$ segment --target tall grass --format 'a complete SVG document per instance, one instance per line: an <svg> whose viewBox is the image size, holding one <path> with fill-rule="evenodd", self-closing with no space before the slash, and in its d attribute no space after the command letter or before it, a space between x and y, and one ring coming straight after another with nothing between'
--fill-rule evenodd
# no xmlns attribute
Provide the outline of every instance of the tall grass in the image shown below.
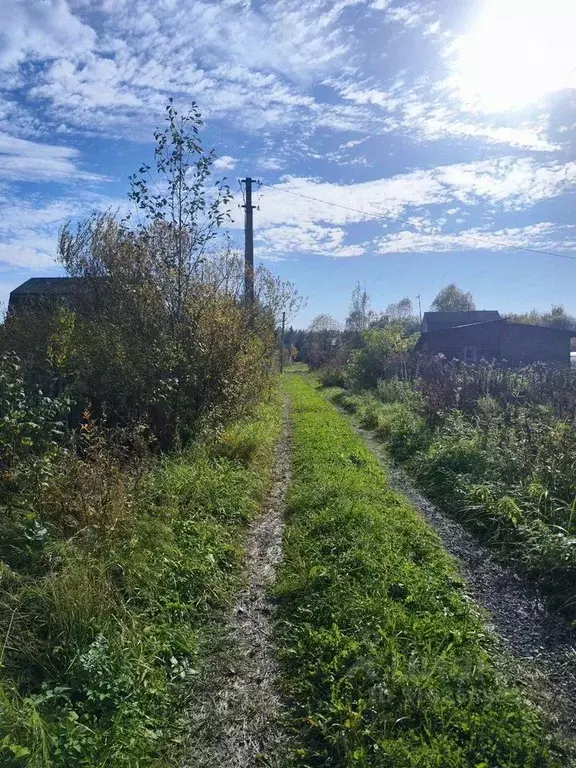
<svg viewBox="0 0 576 768"><path fill-rule="evenodd" d="M178 746L186 722L187 692L196 674L204 639L240 583L243 529L258 509L269 482L274 444L279 432L281 404L275 399L261 406L253 416L214 438L185 452L130 466L100 447L82 457L65 452L53 466L40 495L13 498L11 513L0 523L2 543L0 622L1 632L0 705L0 763L8 768L28 766L63 768L73 766L166 766L177 764Z"/></svg>
<svg viewBox="0 0 576 768"><path fill-rule="evenodd" d="M285 556L276 590L280 603L279 645L281 652L285 690L294 702L292 725L300 741L295 761L304 766L336 766L388 768L498 766L530 768L562 765L562 757L545 734L539 713L494 665L494 646L438 538L412 507L388 487L386 475L342 416L304 379L289 375L285 383L293 401L293 485L288 498Z"/></svg>

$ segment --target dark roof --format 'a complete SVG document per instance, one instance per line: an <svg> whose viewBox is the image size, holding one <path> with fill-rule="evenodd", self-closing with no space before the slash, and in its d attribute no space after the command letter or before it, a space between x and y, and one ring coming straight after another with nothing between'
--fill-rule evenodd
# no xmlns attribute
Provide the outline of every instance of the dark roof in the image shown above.
<svg viewBox="0 0 576 768"><path fill-rule="evenodd" d="M515 322L511 322L505 318L498 317L497 319L463 324L461 325L444 327L422 332L420 337L428 337L432 335L440 334L448 330L456 329L466 329L474 327L488 326L494 323L499 323L520 328L534 328L546 331L564 333L568 334L572 337L576 337L576 330L554 327L556 326L546 326Z"/></svg>
<svg viewBox="0 0 576 768"><path fill-rule="evenodd" d="M37 278L31 278L16 288L11 292L11 296L34 295L62 295L72 293L84 282L84 278L58 277L39 277Z"/></svg>
<svg viewBox="0 0 576 768"><path fill-rule="evenodd" d="M495 321L501 319L498 311L483 311L465 311L443 312L425 312L423 317L422 328L423 332L438 330L490 321Z"/></svg>

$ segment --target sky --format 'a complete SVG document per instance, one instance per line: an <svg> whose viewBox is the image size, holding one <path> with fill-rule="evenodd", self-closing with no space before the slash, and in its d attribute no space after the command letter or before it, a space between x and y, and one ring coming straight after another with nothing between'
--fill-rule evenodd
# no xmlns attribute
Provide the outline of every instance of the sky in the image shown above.
<svg viewBox="0 0 576 768"><path fill-rule="evenodd" d="M367 289L377 311L407 295L425 311L439 290L450 281L473 294L479 308L518 312L560 303L576 315L576 47L573 43L576 15L575 0L306 0L260 1L236 0L0 0L0 302L6 303L10 290L32 276L61 274L56 259L57 230L68 220L80 220L94 211L127 209L128 176L153 157L153 130L162 123L168 97L183 111L195 100L204 116L203 142L216 150L215 175L226 176L236 194L229 231L241 245L243 224L238 179L250 176L263 182L256 195L255 246L257 259L295 286L309 301L293 324L305 328L315 315L326 312L344 320L355 280Z"/></svg>

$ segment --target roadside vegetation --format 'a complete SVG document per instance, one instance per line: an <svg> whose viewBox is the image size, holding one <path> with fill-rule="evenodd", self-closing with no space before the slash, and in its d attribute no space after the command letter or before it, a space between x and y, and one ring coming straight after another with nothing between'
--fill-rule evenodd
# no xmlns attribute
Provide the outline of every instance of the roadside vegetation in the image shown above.
<svg viewBox="0 0 576 768"><path fill-rule="evenodd" d="M284 559L276 589L280 610L279 640L285 692L294 703L292 725L300 740L297 763L308 766L407 766L464 768L560 766L565 763L546 736L538 713L494 663L495 648L437 536L412 507L389 487L383 470L342 415L304 377L287 374L286 387L292 399L293 429L293 485L288 496Z"/></svg>
<svg viewBox="0 0 576 768"><path fill-rule="evenodd" d="M186 715L187 696L213 626L239 584L243 530L259 506L269 482L273 448L279 433L280 405L273 397L277 318L299 304L293 288L260 268L255 275L256 302L249 309L242 302L243 262L221 233L231 196L224 182L210 179L214 153L202 150L198 109L182 116L168 104L166 128L156 132L155 168L143 165L130 182L135 216L121 221L110 212L62 229L58 256L73 286L66 299L36 299L10 314L0 330L0 763L8 768L69 768L73 766L169 766L176 757Z"/></svg>
<svg viewBox="0 0 576 768"><path fill-rule="evenodd" d="M325 331L314 331L306 337L301 357L315 370L325 387L335 388L331 394L342 407L356 415L361 426L373 430L396 460L402 463L426 494L485 539L501 556L537 580L549 596L551 605L573 618L576 612L576 371L537 364L517 368L484 360L472 365L415 352L418 325L407 299L390 306L381 317L370 311L366 294L355 290L345 331L335 331L323 320ZM473 308L471 297L450 285L437 296L435 307L444 310ZM575 320L556 307L552 312L516 318L561 327L574 327Z"/></svg>
<svg viewBox="0 0 576 768"><path fill-rule="evenodd" d="M188 698L202 652L225 606L240 586L243 529L259 507L269 482L273 449L279 431L280 405L273 401L260 407L254 416L231 427L216 439L145 465L125 458L104 445L96 427L87 422L80 438L85 455L78 459L78 443L55 443L49 455L43 455L41 480L19 478L19 492L5 509L0 526L2 569L1 614L3 646L0 690L0 760L3 766L119 766L177 764L178 744L186 730ZM60 424L35 421L43 430L60 431Z"/></svg>
<svg viewBox="0 0 576 768"><path fill-rule="evenodd" d="M576 397L576 376L570 371L551 370L541 366L507 370L491 363L467 364L420 360L413 376L379 378L376 386L366 391L352 383L352 391L335 391L332 396L348 411L356 414L361 425L374 430L396 460L401 461L426 493L492 544L508 560L513 560L548 591L552 604L571 616L576 615L576 429L574 421Z"/></svg>

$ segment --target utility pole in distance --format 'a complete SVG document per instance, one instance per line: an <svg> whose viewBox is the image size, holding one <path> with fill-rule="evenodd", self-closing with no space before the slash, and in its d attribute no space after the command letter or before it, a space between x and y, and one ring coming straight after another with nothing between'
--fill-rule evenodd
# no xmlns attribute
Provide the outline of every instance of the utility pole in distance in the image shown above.
<svg viewBox="0 0 576 768"><path fill-rule="evenodd" d="M285 330L285 317L286 313L283 310L282 317L282 323L280 343L280 372L283 373L284 361L284 352Z"/></svg>
<svg viewBox="0 0 576 768"><path fill-rule="evenodd" d="M415 298L418 298L419 310L419 316L420 326L422 323L421 302L421 298L420 294Z"/></svg>
<svg viewBox="0 0 576 768"><path fill-rule="evenodd" d="M254 268L253 245L253 211L255 207L252 204L252 189L253 179L249 177L242 180L246 188L245 204L242 206L245 210L245 256L244 289L244 297L246 307L252 307L254 302Z"/></svg>

